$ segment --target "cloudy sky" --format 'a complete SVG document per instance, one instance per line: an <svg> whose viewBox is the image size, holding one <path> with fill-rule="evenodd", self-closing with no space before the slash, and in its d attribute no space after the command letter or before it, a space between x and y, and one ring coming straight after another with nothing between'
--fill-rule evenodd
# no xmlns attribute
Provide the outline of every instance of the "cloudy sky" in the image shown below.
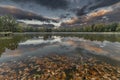
<svg viewBox="0 0 120 80"><path fill-rule="evenodd" d="M37 24L38 23L40 24L45 23L47 24L52 23L52 24L55 23L55 25L59 26L60 25L63 23L70 24L72 24L76 22L80 22L80 18L87 15L87 16L91 16L89 17L96 15L94 16L99 16L100 14L98 14L99 12L102 15L107 13L113 10L112 9L110 6L115 4L119 2L119 0L0 0L0 15L3 15L8 14L12 15L18 19L20 21L25 22L29 24L30 23L34 23L34 22ZM97 14L95 13L97 12ZM38 21L36 22L35 21Z"/></svg>

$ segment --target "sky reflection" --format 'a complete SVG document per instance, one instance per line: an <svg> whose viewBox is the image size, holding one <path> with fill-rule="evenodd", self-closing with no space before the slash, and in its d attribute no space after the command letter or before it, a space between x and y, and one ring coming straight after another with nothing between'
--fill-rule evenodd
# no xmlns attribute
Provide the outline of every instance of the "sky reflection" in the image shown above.
<svg viewBox="0 0 120 80"><path fill-rule="evenodd" d="M13 39L9 41L11 46L11 41L14 40L12 41L16 40L17 43L15 44L17 45L15 49L11 49L8 47L5 48L4 52L2 52L0 60L1 59L11 57L21 57L27 55L34 55L36 56L41 55L45 55L53 53L62 54L69 54L80 53L84 54L84 52L89 52L87 53L96 55L105 56L115 60L120 61L120 45L119 38L114 37L117 35L109 37L110 35L105 36L104 34L100 39L96 39L90 37L94 35L85 35L83 36L79 35L79 37L74 35L69 36L63 35L64 36L58 35L35 35L30 35L24 36L26 35L21 35L21 38L19 35L19 37L17 36L13 37ZM112 40L115 38L114 40L115 42L110 41L106 40L106 38ZM95 36L97 36L96 34ZM115 40L116 38L116 42ZM12 46L14 46L13 44ZM89 37L86 37L87 36ZM2 45L1 46L2 48Z"/></svg>

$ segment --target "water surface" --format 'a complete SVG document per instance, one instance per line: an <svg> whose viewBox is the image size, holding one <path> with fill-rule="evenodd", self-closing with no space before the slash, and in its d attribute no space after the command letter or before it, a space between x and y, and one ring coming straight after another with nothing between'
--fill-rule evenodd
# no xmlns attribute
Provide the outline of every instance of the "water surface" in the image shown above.
<svg viewBox="0 0 120 80"><path fill-rule="evenodd" d="M60 64L62 60L65 62L65 65L71 65L70 66L74 64L84 64L82 63L87 61L85 60L92 61L89 63L95 62L90 58L94 58L97 60L101 61L101 63L103 63L108 64L113 66L118 67L120 66L120 34L14 34L13 36L1 37L0 38L0 61L1 65L0 66L0 70L4 69L9 71L10 70L17 73L18 75L17 71L22 70L23 70L23 68L16 66L19 65L24 65L29 66L30 63L32 65L34 61L38 61L42 62L43 60L44 64L42 65L46 64L46 58L49 62L49 59L53 61L52 62L58 63ZM6 73L6 78L9 73L5 72L3 73L1 70L0 74L4 75L4 78ZM33 72L29 72L29 75L33 75L34 74ZM28 68L24 66L24 70L25 69ZM34 64L35 67L38 64ZM67 64L70 62L71 62L71 64ZM5 67L6 65L7 67L7 68ZM14 78L9 78L12 79ZM19 79L21 79L20 77ZM61 60L58 60L59 59ZM13 65L15 66L12 66Z"/></svg>
<svg viewBox="0 0 120 80"><path fill-rule="evenodd" d="M82 49L92 53L95 54L99 55L106 56L115 60L120 61L120 35L114 34L27 34L19 34L21 35L17 35L5 37L1 37L0 40L0 52L1 56L0 59L4 59L6 58L19 56L20 57L26 54L30 55L32 54L36 54L38 53L40 55L44 53L45 54L51 53L53 52L58 53L63 53L76 51L80 51L79 48L83 48ZM57 51L57 50L61 50L58 52Z"/></svg>

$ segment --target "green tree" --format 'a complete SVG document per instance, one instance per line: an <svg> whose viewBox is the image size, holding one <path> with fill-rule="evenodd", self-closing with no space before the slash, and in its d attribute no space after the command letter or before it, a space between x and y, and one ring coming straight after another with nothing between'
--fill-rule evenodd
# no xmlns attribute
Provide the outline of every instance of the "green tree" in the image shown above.
<svg viewBox="0 0 120 80"><path fill-rule="evenodd" d="M5 32L9 31L13 32L16 31L17 27L17 23L14 17L13 17L9 15L4 15L6 16L1 16L0 19L0 31L5 31Z"/></svg>

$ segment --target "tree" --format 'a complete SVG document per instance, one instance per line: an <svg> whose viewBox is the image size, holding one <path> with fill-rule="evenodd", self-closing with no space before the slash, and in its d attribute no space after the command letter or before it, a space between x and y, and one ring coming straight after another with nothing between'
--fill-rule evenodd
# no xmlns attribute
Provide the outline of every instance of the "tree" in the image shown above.
<svg viewBox="0 0 120 80"><path fill-rule="evenodd" d="M13 32L16 31L17 26L16 28L17 24L17 23L15 19L15 18L9 15L4 15L6 16L0 16L0 31L5 31L5 32L9 31Z"/></svg>
<svg viewBox="0 0 120 80"><path fill-rule="evenodd" d="M116 29L117 32L120 32L120 25L119 23Z"/></svg>

